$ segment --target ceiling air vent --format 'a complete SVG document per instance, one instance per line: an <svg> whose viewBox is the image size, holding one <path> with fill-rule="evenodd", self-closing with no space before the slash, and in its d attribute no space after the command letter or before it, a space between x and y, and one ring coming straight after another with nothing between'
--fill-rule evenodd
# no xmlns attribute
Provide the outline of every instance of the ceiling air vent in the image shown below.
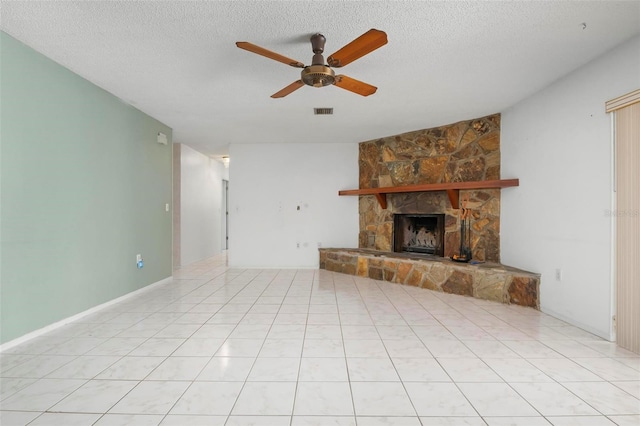
<svg viewBox="0 0 640 426"><path fill-rule="evenodd" d="M333 115L333 108L314 108L314 115Z"/></svg>

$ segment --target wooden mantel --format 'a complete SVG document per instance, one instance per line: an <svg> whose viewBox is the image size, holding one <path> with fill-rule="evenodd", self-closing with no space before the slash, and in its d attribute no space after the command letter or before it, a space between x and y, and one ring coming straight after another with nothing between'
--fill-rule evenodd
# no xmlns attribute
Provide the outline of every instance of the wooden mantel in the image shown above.
<svg viewBox="0 0 640 426"><path fill-rule="evenodd" d="M502 180L474 181L468 182L455 182L431 184L423 184L391 187L345 190L338 191L340 196L345 196L374 195L378 201L382 209L387 209L387 200L386 195L392 193L424 192L439 191L446 191L453 209L459 209L459 190L488 189L511 187L519 186L519 179L504 179Z"/></svg>

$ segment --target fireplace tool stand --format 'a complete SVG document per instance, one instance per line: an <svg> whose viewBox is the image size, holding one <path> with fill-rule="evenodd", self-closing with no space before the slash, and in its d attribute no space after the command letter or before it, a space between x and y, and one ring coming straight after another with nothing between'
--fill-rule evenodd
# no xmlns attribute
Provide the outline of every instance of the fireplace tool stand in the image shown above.
<svg viewBox="0 0 640 426"><path fill-rule="evenodd" d="M469 262L472 258L472 254L470 245L471 235L471 210L463 207L460 213L461 222L460 233L460 241L459 254L455 254L450 258L457 262Z"/></svg>

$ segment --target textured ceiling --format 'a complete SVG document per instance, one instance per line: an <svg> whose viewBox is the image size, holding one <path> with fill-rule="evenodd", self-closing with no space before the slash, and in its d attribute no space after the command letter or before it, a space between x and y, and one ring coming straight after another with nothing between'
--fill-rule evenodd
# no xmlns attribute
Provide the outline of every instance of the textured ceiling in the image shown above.
<svg viewBox="0 0 640 426"><path fill-rule="evenodd" d="M640 32L640 1L515 1L499 2L469 1L225 1L1 1L0 21L2 30L66 67L173 128L175 142L185 143L213 156L227 153L229 143L264 142L357 142L499 112ZM377 86L379 92L366 98L332 86L319 89L304 87L281 100L269 96L299 78L299 70L237 48L235 41L248 41L307 64L311 61L310 35L319 31L327 37L326 54L332 53L372 27L387 32L389 44L343 68L339 72ZM334 107L334 116L313 116L313 107Z"/></svg>

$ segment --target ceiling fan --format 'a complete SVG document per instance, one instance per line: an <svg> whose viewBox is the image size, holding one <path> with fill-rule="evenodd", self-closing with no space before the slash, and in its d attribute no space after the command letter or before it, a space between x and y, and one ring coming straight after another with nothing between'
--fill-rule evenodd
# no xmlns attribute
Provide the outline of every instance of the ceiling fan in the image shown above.
<svg viewBox="0 0 640 426"><path fill-rule="evenodd" d="M375 29L371 29L343 47L327 58L326 66L323 55L326 38L320 33L313 35L310 40L314 54L311 65L306 66L302 63L248 42L236 42L237 47L252 52L297 68L302 68L301 79L294 82L271 96L273 98L283 98L304 85L316 87L321 87L333 85L363 96L368 96L376 92L376 87L344 75L336 75L332 68L338 68L346 65L372 52L387 43L387 36L385 32Z"/></svg>

